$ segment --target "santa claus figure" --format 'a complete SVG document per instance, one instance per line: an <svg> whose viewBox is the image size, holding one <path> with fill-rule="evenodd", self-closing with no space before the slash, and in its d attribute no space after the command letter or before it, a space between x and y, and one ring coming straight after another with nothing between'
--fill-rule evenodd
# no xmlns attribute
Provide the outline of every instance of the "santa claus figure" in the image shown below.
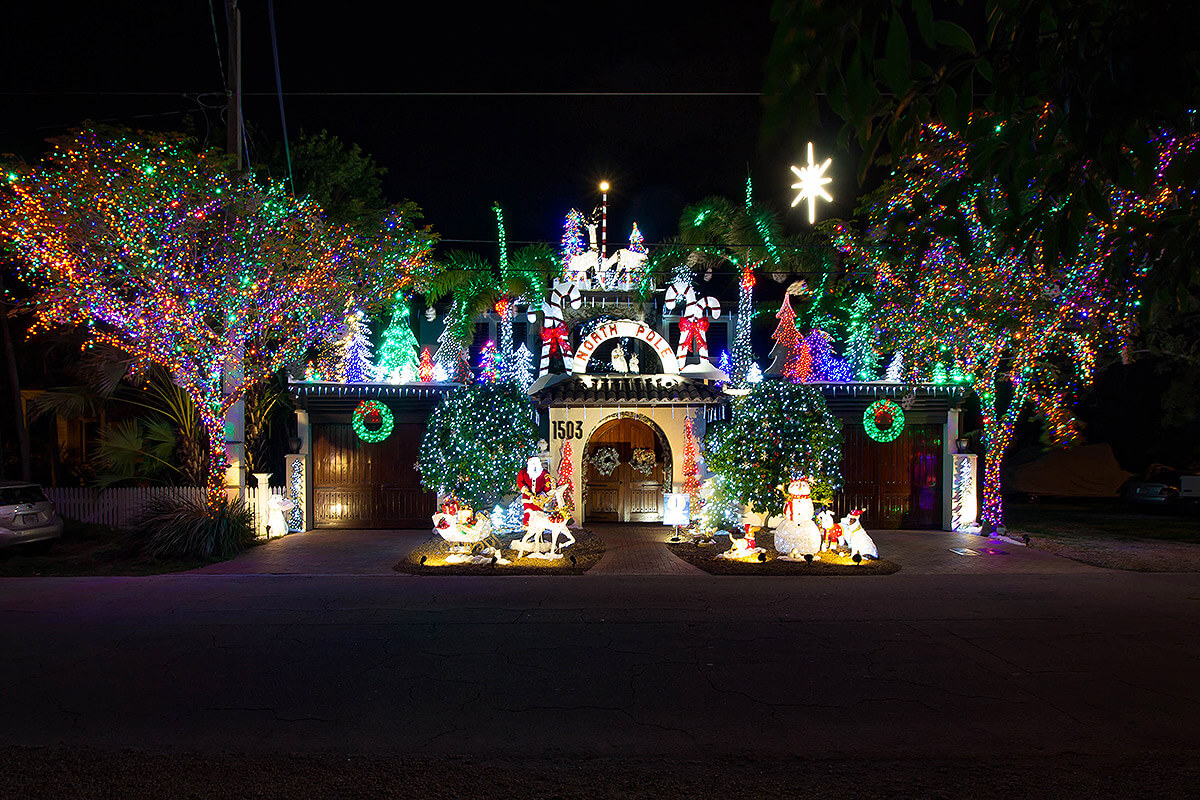
<svg viewBox="0 0 1200 800"><path fill-rule="evenodd" d="M517 485L523 499L523 506L524 510L522 524L528 526L530 510L542 510L542 504L537 500L538 496L547 494L551 487L549 475L543 468L541 460L535 457L528 458L526 467L519 472L517 478Z"/></svg>

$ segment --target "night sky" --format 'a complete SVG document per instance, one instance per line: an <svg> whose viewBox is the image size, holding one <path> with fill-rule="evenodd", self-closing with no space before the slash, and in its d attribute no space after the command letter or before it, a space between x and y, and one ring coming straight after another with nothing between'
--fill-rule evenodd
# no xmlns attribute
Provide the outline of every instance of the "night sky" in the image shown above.
<svg viewBox="0 0 1200 800"><path fill-rule="evenodd" d="M824 216L850 214L854 189L849 161L832 150L835 130L794 132L788 141L761 137L763 68L772 33L768 2L723 3L712 6L618 2L592 5L553 3L502 4L469 11L466 4L300 3L278 0L275 15L289 135L326 129L372 154L388 171L385 187L390 200L414 199L449 247L487 246L496 240L491 204L496 199L505 207L510 242L559 240L564 213L574 205L588 212L599 200L597 182L610 180L610 242L620 242L636 219L649 243L674 234L682 206L716 193L740 200L748 168L754 176L758 198L786 210L792 198L790 164L802 162L804 141L815 139L819 156L834 155L832 194L846 202L821 209ZM172 3L32 4L9 12L7 42L0 56L0 79L6 111L0 123L0 149L34 159L45 149L41 140L88 119L155 129L177 129L190 122L201 139L223 147L223 81L208 1ZM265 0L243 2L244 108L253 146L264 150L282 135ZM225 48L224 2L213 0L218 39ZM785 216L791 231L807 226L798 208ZM694 96L630 96L630 92L691 92ZM396 96L344 96L349 92L397 92ZM616 92L618 96L564 96L572 92ZM417 96L426 92L468 92L470 96ZM500 95L511 92L565 93L538 97Z"/></svg>

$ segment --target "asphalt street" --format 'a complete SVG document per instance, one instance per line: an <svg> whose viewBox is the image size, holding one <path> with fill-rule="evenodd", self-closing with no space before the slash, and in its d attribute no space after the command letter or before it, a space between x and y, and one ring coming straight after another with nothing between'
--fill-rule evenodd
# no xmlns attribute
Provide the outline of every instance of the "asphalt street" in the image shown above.
<svg viewBox="0 0 1200 800"><path fill-rule="evenodd" d="M1200 721L1200 575L1094 571L1075 574L896 575L874 578L744 578L649 576L490 578L182 574L137 578L6 579L0 582L0 733L8 746L57 753L134 750L156 754L216 754L428 759L481 758L516 763L676 763L746 758L765 763L882 761L936 764L1028 758L1171 764L1179 781L1194 779Z"/></svg>

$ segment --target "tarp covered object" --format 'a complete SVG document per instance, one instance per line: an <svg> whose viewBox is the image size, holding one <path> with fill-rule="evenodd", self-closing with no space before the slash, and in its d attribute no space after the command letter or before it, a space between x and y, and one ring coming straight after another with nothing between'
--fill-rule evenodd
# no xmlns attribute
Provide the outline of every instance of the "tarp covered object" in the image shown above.
<svg viewBox="0 0 1200 800"><path fill-rule="evenodd" d="M1104 443L1079 446L1074 448L1049 450L1033 460L1006 468L1003 478L1003 489L1010 492L1069 497L1116 497L1120 488L1133 474L1121 469L1110 446Z"/></svg>

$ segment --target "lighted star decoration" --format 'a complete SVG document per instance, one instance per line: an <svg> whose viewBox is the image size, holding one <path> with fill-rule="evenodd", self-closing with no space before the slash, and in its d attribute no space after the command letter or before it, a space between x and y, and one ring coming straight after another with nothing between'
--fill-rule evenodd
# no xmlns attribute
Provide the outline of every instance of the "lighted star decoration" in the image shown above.
<svg viewBox="0 0 1200 800"><path fill-rule="evenodd" d="M824 185L832 182L832 178L824 175L825 171L830 167L833 158L828 158L818 166L814 162L813 144L809 142L807 148L808 163L805 167L799 168L794 165L790 167L799 180L790 187L798 190L798 194L791 204L793 208L803 200L807 200L810 224L815 223L815 205L818 198L828 201L833 201L831 195L825 190Z"/></svg>

